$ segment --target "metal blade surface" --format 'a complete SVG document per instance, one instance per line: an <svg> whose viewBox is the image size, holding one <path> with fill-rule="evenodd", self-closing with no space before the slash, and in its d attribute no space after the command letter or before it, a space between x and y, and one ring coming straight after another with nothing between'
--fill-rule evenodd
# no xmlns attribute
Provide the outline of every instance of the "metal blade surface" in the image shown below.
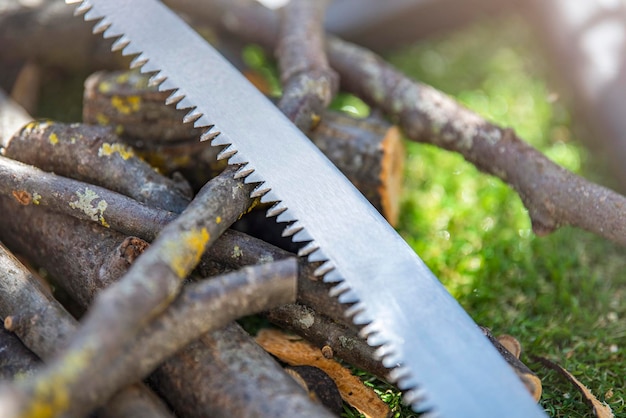
<svg viewBox="0 0 626 418"><path fill-rule="evenodd" d="M334 292L342 303L353 303L354 322L363 326L370 345L378 346L385 365L393 370L391 375L415 410L427 410L431 416L496 418L507 417L533 418L545 416L507 365L471 319L414 252L366 200L308 139L235 69L196 33L164 5L154 0L86 0L77 9L86 13L85 19L97 21L96 29L104 32L104 37L122 37L117 43L125 54L141 54L134 62L146 72L157 72L161 90L177 89L175 96L185 96L178 104L179 108L194 107L195 126L210 126L219 134L213 141L214 145L232 145L226 154L230 163L242 164L241 175L248 175L247 182L263 182L263 187L271 190L261 198L265 202L281 202L270 212L279 214L278 221L296 221L302 229L293 236L295 241L312 241L320 248L308 256L328 260L320 270L325 281L337 282Z"/></svg>

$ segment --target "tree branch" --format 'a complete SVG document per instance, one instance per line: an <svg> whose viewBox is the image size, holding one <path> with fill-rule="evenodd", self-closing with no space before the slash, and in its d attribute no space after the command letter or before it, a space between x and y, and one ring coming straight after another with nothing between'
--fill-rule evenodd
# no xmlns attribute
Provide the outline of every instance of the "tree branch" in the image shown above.
<svg viewBox="0 0 626 418"><path fill-rule="evenodd" d="M626 246L626 198L608 189L588 181L555 164L538 151L517 137L512 130L499 127L490 123L434 88L409 79L370 51L337 39L330 39L328 43L329 57L333 66L343 77L345 88L385 111L390 116L397 119L400 126L411 140L433 144L445 149L460 153L480 170L498 177L506 182L517 191L529 212L534 232L539 235L545 235L564 225L576 226Z"/></svg>
<svg viewBox="0 0 626 418"><path fill-rule="evenodd" d="M327 0L292 0L284 7L280 27L279 38L276 49L283 88L283 94L278 105L282 112L300 128L305 134L317 125L324 109L329 105L337 90L338 84L337 74L329 68L324 49L324 36L323 23Z"/></svg>
<svg viewBox="0 0 626 418"><path fill-rule="evenodd" d="M84 220L92 221L128 235L136 235L148 240L154 239L162 227L175 218L177 214L143 204L131 198L104 188L43 171L31 166L0 156L0 195L8 197L24 206L36 206ZM6 207L8 200L1 204ZM13 211L18 209L4 209Z"/></svg>
<svg viewBox="0 0 626 418"><path fill-rule="evenodd" d="M318 403L312 402L307 393L289 376L282 369L240 326L232 322L227 327L204 335L197 341L185 348L180 355L169 359L150 377L150 383L172 404L175 411L186 417L225 416L247 417L256 416L284 418L297 416L304 417L334 417ZM192 386L196 391L186 390Z"/></svg>
<svg viewBox="0 0 626 418"><path fill-rule="evenodd" d="M136 156L133 149L120 141L111 128L78 124L65 124L45 121L28 124L8 142L3 152L5 156L25 163L34 165L45 171L55 172L57 174L98 185L120 193L152 206L180 213L191 200L192 192L184 180L175 181L156 173L152 167Z"/></svg>
<svg viewBox="0 0 626 418"><path fill-rule="evenodd" d="M0 317L5 318L5 327L17 334L22 342L42 359L48 360L64 348L77 327L77 321L55 300L47 289L41 286L41 282L8 251L4 246L0 244L0 271L4 277L0 284ZM140 383L118 392L101 411L106 416L148 416L164 418L171 416L160 400L151 395L149 390ZM134 410L145 411L143 415L133 415ZM17 313L17 317L8 316Z"/></svg>

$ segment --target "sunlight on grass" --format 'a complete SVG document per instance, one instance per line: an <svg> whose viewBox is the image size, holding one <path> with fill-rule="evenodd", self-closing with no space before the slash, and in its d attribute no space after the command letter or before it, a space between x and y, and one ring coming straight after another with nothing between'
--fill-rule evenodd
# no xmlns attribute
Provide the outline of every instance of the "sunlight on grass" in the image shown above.
<svg viewBox="0 0 626 418"><path fill-rule="evenodd" d="M625 317L624 297L626 258L622 249L583 231L565 228L541 239L533 235L527 213L516 193L500 180L481 173L461 157L428 145L409 143L405 188L399 231L478 323L491 327L495 333L511 333L519 339L526 350L535 354L551 356L586 383L600 399L608 402L618 417L625 411L623 394L615 392L624 386L626 335L624 323L615 319ZM409 76L438 88L494 123L515 129L519 136L557 163L574 172L584 175L590 158L572 132L570 115L566 106L545 82L545 71L528 29L517 20L483 23L434 41L422 42L391 54L388 58ZM543 405L552 417L590 417L594 416L570 386L551 373L536 370L544 380Z"/></svg>

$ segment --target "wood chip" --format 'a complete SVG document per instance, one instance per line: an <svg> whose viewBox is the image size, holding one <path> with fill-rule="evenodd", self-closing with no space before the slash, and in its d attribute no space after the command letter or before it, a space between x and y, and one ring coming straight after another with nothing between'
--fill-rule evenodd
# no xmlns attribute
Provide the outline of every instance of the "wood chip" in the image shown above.
<svg viewBox="0 0 626 418"><path fill-rule="evenodd" d="M373 390L365 386L358 377L352 375L350 371L334 360L325 358L320 349L301 339L274 329L263 329L256 336L257 343L270 353L291 366L307 365L316 367L327 373L335 382L344 400L367 418L388 418L391 412L388 406L376 394Z"/></svg>

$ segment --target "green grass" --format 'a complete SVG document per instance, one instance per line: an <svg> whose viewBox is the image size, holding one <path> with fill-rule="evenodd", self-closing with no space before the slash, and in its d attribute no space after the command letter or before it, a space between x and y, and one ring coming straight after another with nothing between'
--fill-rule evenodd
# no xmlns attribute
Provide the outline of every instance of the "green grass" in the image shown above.
<svg viewBox="0 0 626 418"><path fill-rule="evenodd" d="M399 231L479 324L490 327L495 334L506 333L518 338L527 353L549 357L565 367L612 407L616 416L626 416L623 391L626 368L624 353L626 346L626 308L623 302L626 291L626 250L583 231L565 228L541 239L533 235L527 213L516 193L500 180L480 173L460 156L425 145L409 143L405 188ZM495 123L514 128L520 136L558 163L579 174L596 179L601 176L590 168L600 166L577 140L568 108L549 87L545 67L529 30L518 21L508 19L500 22L483 22L436 40L420 43L388 55L391 62L413 78L435 86ZM524 355L523 359L543 379L544 393L541 403L551 417L590 417L594 415L571 386ZM410 413L406 409L397 411L396 416L408 417Z"/></svg>

